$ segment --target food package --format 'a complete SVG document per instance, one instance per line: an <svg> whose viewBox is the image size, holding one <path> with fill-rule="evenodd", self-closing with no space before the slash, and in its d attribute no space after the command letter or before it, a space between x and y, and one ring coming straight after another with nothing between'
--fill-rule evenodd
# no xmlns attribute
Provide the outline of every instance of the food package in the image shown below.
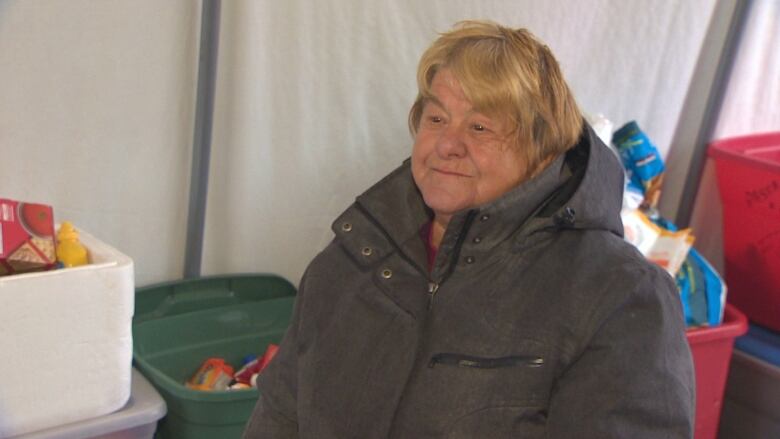
<svg viewBox="0 0 780 439"><path fill-rule="evenodd" d="M676 231L671 231L663 228L654 223L643 213L637 209L625 209L620 213L623 222L625 239L632 244L649 260L659 265L667 271L671 276L675 277L686 258L693 243L694 239L690 229L684 229Z"/></svg>
<svg viewBox="0 0 780 439"><path fill-rule="evenodd" d="M645 210L656 208L660 196L664 170L664 165L659 152L635 121L628 123L616 131L613 136L613 142L618 150L630 180L629 188L639 191L645 195L641 208Z"/></svg>
<svg viewBox="0 0 780 439"><path fill-rule="evenodd" d="M5 275L52 269L56 263L53 214L51 206L33 203L29 203L6 199L0 199L0 276Z"/></svg>
<svg viewBox="0 0 780 439"><path fill-rule="evenodd" d="M186 383L186 387L196 390L204 390L208 391L217 390L227 390L230 383L233 378L234 369L221 358L207 358L192 378Z"/></svg>
<svg viewBox="0 0 780 439"><path fill-rule="evenodd" d="M270 362L276 354L278 350L278 345L272 343L267 346L265 353L248 363L235 374L234 379L238 383L250 385L252 387L256 387L256 378Z"/></svg>

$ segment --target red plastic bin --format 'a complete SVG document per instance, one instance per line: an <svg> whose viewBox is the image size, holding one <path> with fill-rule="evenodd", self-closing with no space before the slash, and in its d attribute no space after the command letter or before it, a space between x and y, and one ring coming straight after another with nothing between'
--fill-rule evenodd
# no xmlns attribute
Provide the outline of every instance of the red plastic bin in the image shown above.
<svg viewBox="0 0 780 439"><path fill-rule="evenodd" d="M694 363L696 382L696 392L695 439L716 439L726 381L735 338L747 332L748 325L746 316L736 308L727 304L724 311L723 323L718 326L694 329L687 331L687 339L691 349Z"/></svg>
<svg viewBox="0 0 780 439"><path fill-rule="evenodd" d="M775 132L720 140L709 144L708 153L715 161L718 186L723 206L723 228L725 267L725 278L729 289L728 300L747 315L749 319L780 332L780 132Z"/></svg>

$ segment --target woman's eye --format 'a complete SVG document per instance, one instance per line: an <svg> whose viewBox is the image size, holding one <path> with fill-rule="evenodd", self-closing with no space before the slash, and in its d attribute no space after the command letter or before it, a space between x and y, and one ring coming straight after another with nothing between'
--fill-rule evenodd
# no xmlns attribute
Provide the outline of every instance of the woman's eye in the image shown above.
<svg viewBox="0 0 780 439"><path fill-rule="evenodd" d="M486 128L481 124L474 124L473 127L474 130L477 131L481 132L486 130Z"/></svg>
<svg viewBox="0 0 780 439"><path fill-rule="evenodd" d="M442 122L442 118L438 116L431 116L430 119L431 122L434 123L438 123Z"/></svg>

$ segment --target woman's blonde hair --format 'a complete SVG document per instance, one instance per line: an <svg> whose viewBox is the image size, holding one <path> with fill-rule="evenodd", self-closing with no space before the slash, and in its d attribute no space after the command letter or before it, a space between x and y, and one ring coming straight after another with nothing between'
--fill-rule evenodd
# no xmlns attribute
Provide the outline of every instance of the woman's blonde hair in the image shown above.
<svg viewBox="0 0 780 439"><path fill-rule="evenodd" d="M431 83L438 70L448 68L459 81L465 95L476 110L491 117L504 118L511 128L511 143L526 157L529 175L535 174L547 160L571 148L576 144L582 129L582 116L574 98L561 73L559 66L550 49L525 29L511 29L489 21L464 21L456 24L453 30L442 34L423 54L417 71L418 95L409 113L409 127L412 134L416 135L426 100L432 98Z"/></svg>

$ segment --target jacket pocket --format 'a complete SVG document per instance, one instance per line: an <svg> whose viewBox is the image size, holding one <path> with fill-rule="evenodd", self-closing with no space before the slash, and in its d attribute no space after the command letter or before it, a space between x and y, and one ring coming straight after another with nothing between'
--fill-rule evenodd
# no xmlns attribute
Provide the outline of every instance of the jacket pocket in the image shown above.
<svg viewBox="0 0 780 439"><path fill-rule="evenodd" d="M552 387L552 371L549 366L549 360L542 350L530 350L519 347L520 351L508 352L509 355L485 355L481 352L477 355L457 353L435 353L429 357L427 367L422 379L426 388L426 403L439 407L452 420L469 413L490 407L513 406L543 406L547 403Z"/></svg>
<svg viewBox="0 0 780 439"><path fill-rule="evenodd" d="M436 377L441 394L436 396L438 406L446 407L447 418L443 436L449 439L482 438L499 439L521 437L535 438L544 436L546 407L551 385L551 372L547 364L546 351L525 346L513 355L479 356L456 353L435 353L428 362L429 373Z"/></svg>
<svg viewBox="0 0 780 439"><path fill-rule="evenodd" d="M440 353L432 356L428 364L430 368L440 365L482 369L492 369L508 367L539 367L544 365L544 360L541 356L527 355L520 355L497 357L480 357L454 353Z"/></svg>

